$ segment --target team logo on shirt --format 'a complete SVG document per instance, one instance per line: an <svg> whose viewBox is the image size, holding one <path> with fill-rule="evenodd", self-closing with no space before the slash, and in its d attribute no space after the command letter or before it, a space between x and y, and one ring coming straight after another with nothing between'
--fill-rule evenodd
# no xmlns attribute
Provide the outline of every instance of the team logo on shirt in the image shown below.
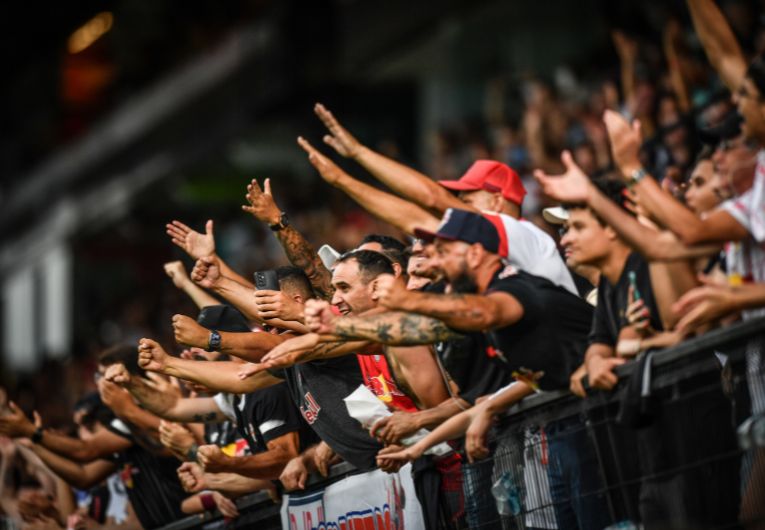
<svg viewBox="0 0 765 530"><path fill-rule="evenodd" d="M307 392L304 397L304 404L300 406L301 413L306 421L309 425L314 423L317 419L321 408L315 400L311 393L312 392Z"/></svg>
<svg viewBox="0 0 765 530"><path fill-rule="evenodd" d="M504 269L499 273L498 279L500 279L501 280L517 274L518 270L515 266L511 265L506 265Z"/></svg>

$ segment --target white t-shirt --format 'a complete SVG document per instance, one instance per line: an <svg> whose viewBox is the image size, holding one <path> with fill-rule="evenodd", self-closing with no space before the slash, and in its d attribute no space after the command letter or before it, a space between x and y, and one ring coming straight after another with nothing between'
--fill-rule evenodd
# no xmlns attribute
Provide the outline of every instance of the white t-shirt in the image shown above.
<svg viewBox="0 0 765 530"><path fill-rule="evenodd" d="M505 229L508 249L507 261L519 269L531 274L545 278L578 296L578 292L569 271L564 262L552 237L534 224L525 220L519 220L505 214L494 214L500 217Z"/></svg>
<svg viewBox="0 0 765 530"><path fill-rule="evenodd" d="M758 155L758 160L752 187L740 196L726 201L721 205L722 209L727 212L749 232L749 237L743 241L728 243L726 247L726 261L729 281L734 284L758 282L765 282L765 150L761 150ZM744 318L751 318L765 314L765 308L752 311L747 311L743 313Z"/></svg>
<svg viewBox="0 0 765 530"><path fill-rule="evenodd" d="M236 394L225 392L221 392L214 395L213 398L220 410L228 419L234 423L236 423L236 415L235 408Z"/></svg>

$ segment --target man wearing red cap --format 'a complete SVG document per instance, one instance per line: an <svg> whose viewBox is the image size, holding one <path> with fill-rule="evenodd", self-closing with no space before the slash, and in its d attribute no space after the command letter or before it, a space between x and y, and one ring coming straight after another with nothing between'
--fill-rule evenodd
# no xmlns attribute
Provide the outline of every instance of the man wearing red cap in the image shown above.
<svg viewBox="0 0 765 530"><path fill-rule="evenodd" d="M498 230L501 237L499 255L521 270L543 277L575 294L577 290L553 239L546 233L531 223L520 218L522 202L526 191L518 174L508 166L497 161L483 160L476 161L459 180L435 182L425 175L371 150L358 142L321 104L317 104L314 110L331 132L323 140L344 157L352 158L404 199L396 197L353 179L301 138L298 143L309 153L309 159L329 183L344 190L368 211L410 234L416 226L434 229L447 208L462 209L482 213Z"/></svg>

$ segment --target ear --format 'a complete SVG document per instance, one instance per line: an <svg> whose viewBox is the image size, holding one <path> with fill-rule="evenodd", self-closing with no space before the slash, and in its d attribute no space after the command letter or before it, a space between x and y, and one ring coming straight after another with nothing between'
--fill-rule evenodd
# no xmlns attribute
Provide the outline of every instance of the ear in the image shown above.
<svg viewBox="0 0 765 530"><path fill-rule="evenodd" d="M478 267L482 261L483 255L485 251L482 245L478 243L474 243L468 247L466 254L466 261L469 268L473 269Z"/></svg>
<svg viewBox="0 0 765 530"><path fill-rule="evenodd" d="M495 212L502 212L504 204L504 199L501 193L494 193L492 196L491 206L491 210Z"/></svg>
<svg viewBox="0 0 765 530"><path fill-rule="evenodd" d="M618 240L619 238L618 234L613 230L610 225L606 225L604 229L605 232L609 240L612 241Z"/></svg>
<svg viewBox="0 0 765 530"><path fill-rule="evenodd" d="M394 262L392 265L394 272L394 276L397 278L401 276L403 272L403 269L400 263Z"/></svg>
<svg viewBox="0 0 765 530"><path fill-rule="evenodd" d="M372 300L376 302L379 298L378 293L378 282L376 277L375 279L370 282L367 286L368 291Z"/></svg>
<svg viewBox="0 0 765 530"><path fill-rule="evenodd" d="M299 294L293 294L292 297L293 300L302 305L306 304L305 303L305 299Z"/></svg>

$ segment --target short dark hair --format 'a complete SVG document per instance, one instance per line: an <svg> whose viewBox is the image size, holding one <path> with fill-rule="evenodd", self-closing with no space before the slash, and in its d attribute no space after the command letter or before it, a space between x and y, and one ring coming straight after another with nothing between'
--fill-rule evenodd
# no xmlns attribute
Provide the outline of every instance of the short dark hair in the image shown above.
<svg viewBox="0 0 765 530"><path fill-rule="evenodd" d="M335 263L337 264L353 260L357 261L361 277L363 282L368 283L382 274L394 274L394 271L391 259L382 253L369 250L355 250L346 253L340 256Z"/></svg>
<svg viewBox="0 0 765 530"><path fill-rule="evenodd" d="M313 290L309 280L304 271L298 267L290 266L283 266L275 269L281 290L292 290L296 294L300 294L306 300L313 297Z"/></svg>
<svg viewBox="0 0 765 530"><path fill-rule="evenodd" d="M401 252L407 247L399 240L390 236L378 234L367 234L361 241L358 246L368 243L379 243L384 250L393 250Z"/></svg>
<svg viewBox="0 0 765 530"><path fill-rule="evenodd" d="M627 208L625 204L626 201L625 192L627 188L623 182L614 178L598 177L600 178L593 178L592 182L599 191L630 215L634 216L634 213ZM601 225L606 226L607 223L584 203L568 203L563 205L567 210L578 209L588 209Z"/></svg>
<svg viewBox="0 0 765 530"><path fill-rule="evenodd" d="M98 356L98 363L103 366L109 366L120 363L124 365L131 375L145 376L145 372L138 364L138 355L137 346L123 343L115 345L101 352Z"/></svg>

